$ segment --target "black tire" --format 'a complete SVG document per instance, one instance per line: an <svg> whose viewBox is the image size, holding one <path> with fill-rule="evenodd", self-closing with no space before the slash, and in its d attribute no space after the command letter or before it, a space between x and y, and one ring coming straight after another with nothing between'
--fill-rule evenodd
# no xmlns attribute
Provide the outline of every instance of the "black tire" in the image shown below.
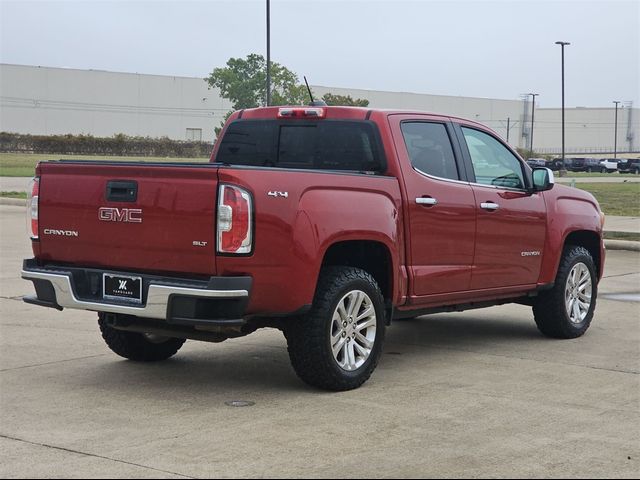
<svg viewBox="0 0 640 480"><path fill-rule="evenodd" d="M564 249L554 286L551 290L541 292L534 302L533 309L535 321L539 330L545 335L553 338L568 339L580 337L586 332L591 323L596 305L597 293L597 279L596 268L592 257L588 250L581 246L567 245ZM584 319L577 323L571 321L565 306L565 291L567 287L568 278L572 270L579 263L585 264L591 277L591 302Z"/></svg>
<svg viewBox="0 0 640 480"><path fill-rule="evenodd" d="M120 356L134 361L151 362L165 360L176 354L185 342L185 339L171 338L162 339L158 341L151 341L146 335L141 333L118 330L108 325L105 319L103 313L98 313L98 321L102 336L108 347L115 353Z"/></svg>
<svg viewBox="0 0 640 480"><path fill-rule="evenodd" d="M587 173L591 173L592 172L592 168L590 167L589 166L586 170Z"/></svg>
<svg viewBox="0 0 640 480"><path fill-rule="evenodd" d="M601 169L601 173L609 173L609 171L606 167L602 167Z"/></svg>
<svg viewBox="0 0 640 480"><path fill-rule="evenodd" d="M289 319L284 330L287 341L290 360L296 373L305 383L318 388L334 391L345 391L360 387L370 376L376 367L382 352L386 325L384 302L383 296L374 278L363 270L352 267L327 267L321 272L311 311L304 317ZM333 354L331 340L332 319L340 301L350 292L356 290L366 293L370 299L376 315L375 339L369 355L359 368L349 371L342 368Z"/></svg>

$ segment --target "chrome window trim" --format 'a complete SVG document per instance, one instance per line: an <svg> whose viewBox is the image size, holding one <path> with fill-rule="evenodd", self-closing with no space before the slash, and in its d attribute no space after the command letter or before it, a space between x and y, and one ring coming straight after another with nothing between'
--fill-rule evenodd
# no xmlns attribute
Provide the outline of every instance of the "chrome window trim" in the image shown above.
<svg viewBox="0 0 640 480"><path fill-rule="evenodd" d="M528 194L529 190L525 189L521 189L508 187L502 187L500 186L483 184L475 182L469 182L470 185L500 190L504 190L509 191L523 193Z"/></svg>
<svg viewBox="0 0 640 480"><path fill-rule="evenodd" d="M465 184L469 184L470 182L460 180L456 180L443 177L439 177L434 175L429 174L423 171L412 165L411 165L413 170L414 170L418 173L430 179L444 181L448 182Z"/></svg>
<svg viewBox="0 0 640 480"><path fill-rule="evenodd" d="M412 166L413 170L422 175L430 179L435 180L453 183L489 188L493 189L510 191L528 194L530 192L526 189L521 189L491 185L484 184L473 182L458 180L449 179L441 177L434 176L426 173L422 171L417 168Z"/></svg>

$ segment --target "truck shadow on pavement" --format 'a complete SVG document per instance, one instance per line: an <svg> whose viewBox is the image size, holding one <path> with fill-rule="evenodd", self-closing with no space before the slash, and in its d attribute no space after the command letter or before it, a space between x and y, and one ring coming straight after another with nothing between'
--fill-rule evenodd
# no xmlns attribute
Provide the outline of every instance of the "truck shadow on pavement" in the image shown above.
<svg viewBox="0 0 640 480"><path fill-rule="evenodd" d="M429 315L407 320L394 321L388 331L386 341L391 342L404 343L413 345L422 343L426 343L430 345L439 344L445 347L481 347L489 344L497 345L504 342L510 345L514 342L528 342L544 339L537 329L533 317L528 321L503 315L499 318L473 318L468 315L452 314Z"/></svg>
<svg viewBox="0 0 640 480"><path fill-rule="evenodd" d="M76 377L79 382L88 382L101 389L129 395L133 391L142 397L160 395L164 398L175 395L176 402L181 398L190 399L213 394L251 395L252 392L288 394L322 392L304 384L297 378L289 362L285 339L272 329L256 333L243 341L230 340L221 344L210 344L199 342L188 342L176 356L164 362L154 363L137 363L121 359L114 354L101 357L99 364L87 365L87 376ZM512 318L489 319L462 317L455 314L446 314L422 317L414 320L394 322L388 330L381 364L386 372L392 375L394 369L404 369L403 364L438 365L445 356L451 362L452 351L483 353L512 352L527 344L532 349L539 343L547 341L537 330L533 321L528 322Z"/></svg>

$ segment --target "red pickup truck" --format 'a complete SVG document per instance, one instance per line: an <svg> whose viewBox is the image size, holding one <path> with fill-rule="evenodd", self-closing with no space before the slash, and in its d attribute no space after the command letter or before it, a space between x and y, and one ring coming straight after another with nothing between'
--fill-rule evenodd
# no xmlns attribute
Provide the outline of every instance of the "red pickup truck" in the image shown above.
<svg viewBox="0 0 640 480"><path fill-rule="evenodd" d="M96 311L104 340L115 353L132 360L157 361L173 356L187 339L217 342L246 335L266 326L283 330L294 369L306 383L329 390L355 389L369 378L381 355L386 328L391 321L435 312L456 311L514 302L532 306L536 325L545 336L570 339L584 334L592 319L605 256L602 237L604 217L594 197L583 191L554 184L551 170L530 167L492 131L474 121L417 112L310 106L260 108L235 112L226 123L208 164L163 164L77 161L45 161L37 167L28 209L34 258L25 260L21 277L34 282L36 294L23 299L28 303L59 309L70 308Z"/></svg>

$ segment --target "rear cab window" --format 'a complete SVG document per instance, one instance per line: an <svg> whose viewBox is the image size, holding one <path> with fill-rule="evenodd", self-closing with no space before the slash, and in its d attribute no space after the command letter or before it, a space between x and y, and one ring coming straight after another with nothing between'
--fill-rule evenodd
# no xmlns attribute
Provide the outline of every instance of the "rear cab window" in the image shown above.
<svg viewBox="0 0 640 480"><path fill-rule="evenodd" d="M386 171L386 165L377 128L373 122L346 120L316 120L310 121L292 120L237 120L229 125L222 139L215 160L217 162L232 165L297 169L332 170L382 174Z"/></svg>

